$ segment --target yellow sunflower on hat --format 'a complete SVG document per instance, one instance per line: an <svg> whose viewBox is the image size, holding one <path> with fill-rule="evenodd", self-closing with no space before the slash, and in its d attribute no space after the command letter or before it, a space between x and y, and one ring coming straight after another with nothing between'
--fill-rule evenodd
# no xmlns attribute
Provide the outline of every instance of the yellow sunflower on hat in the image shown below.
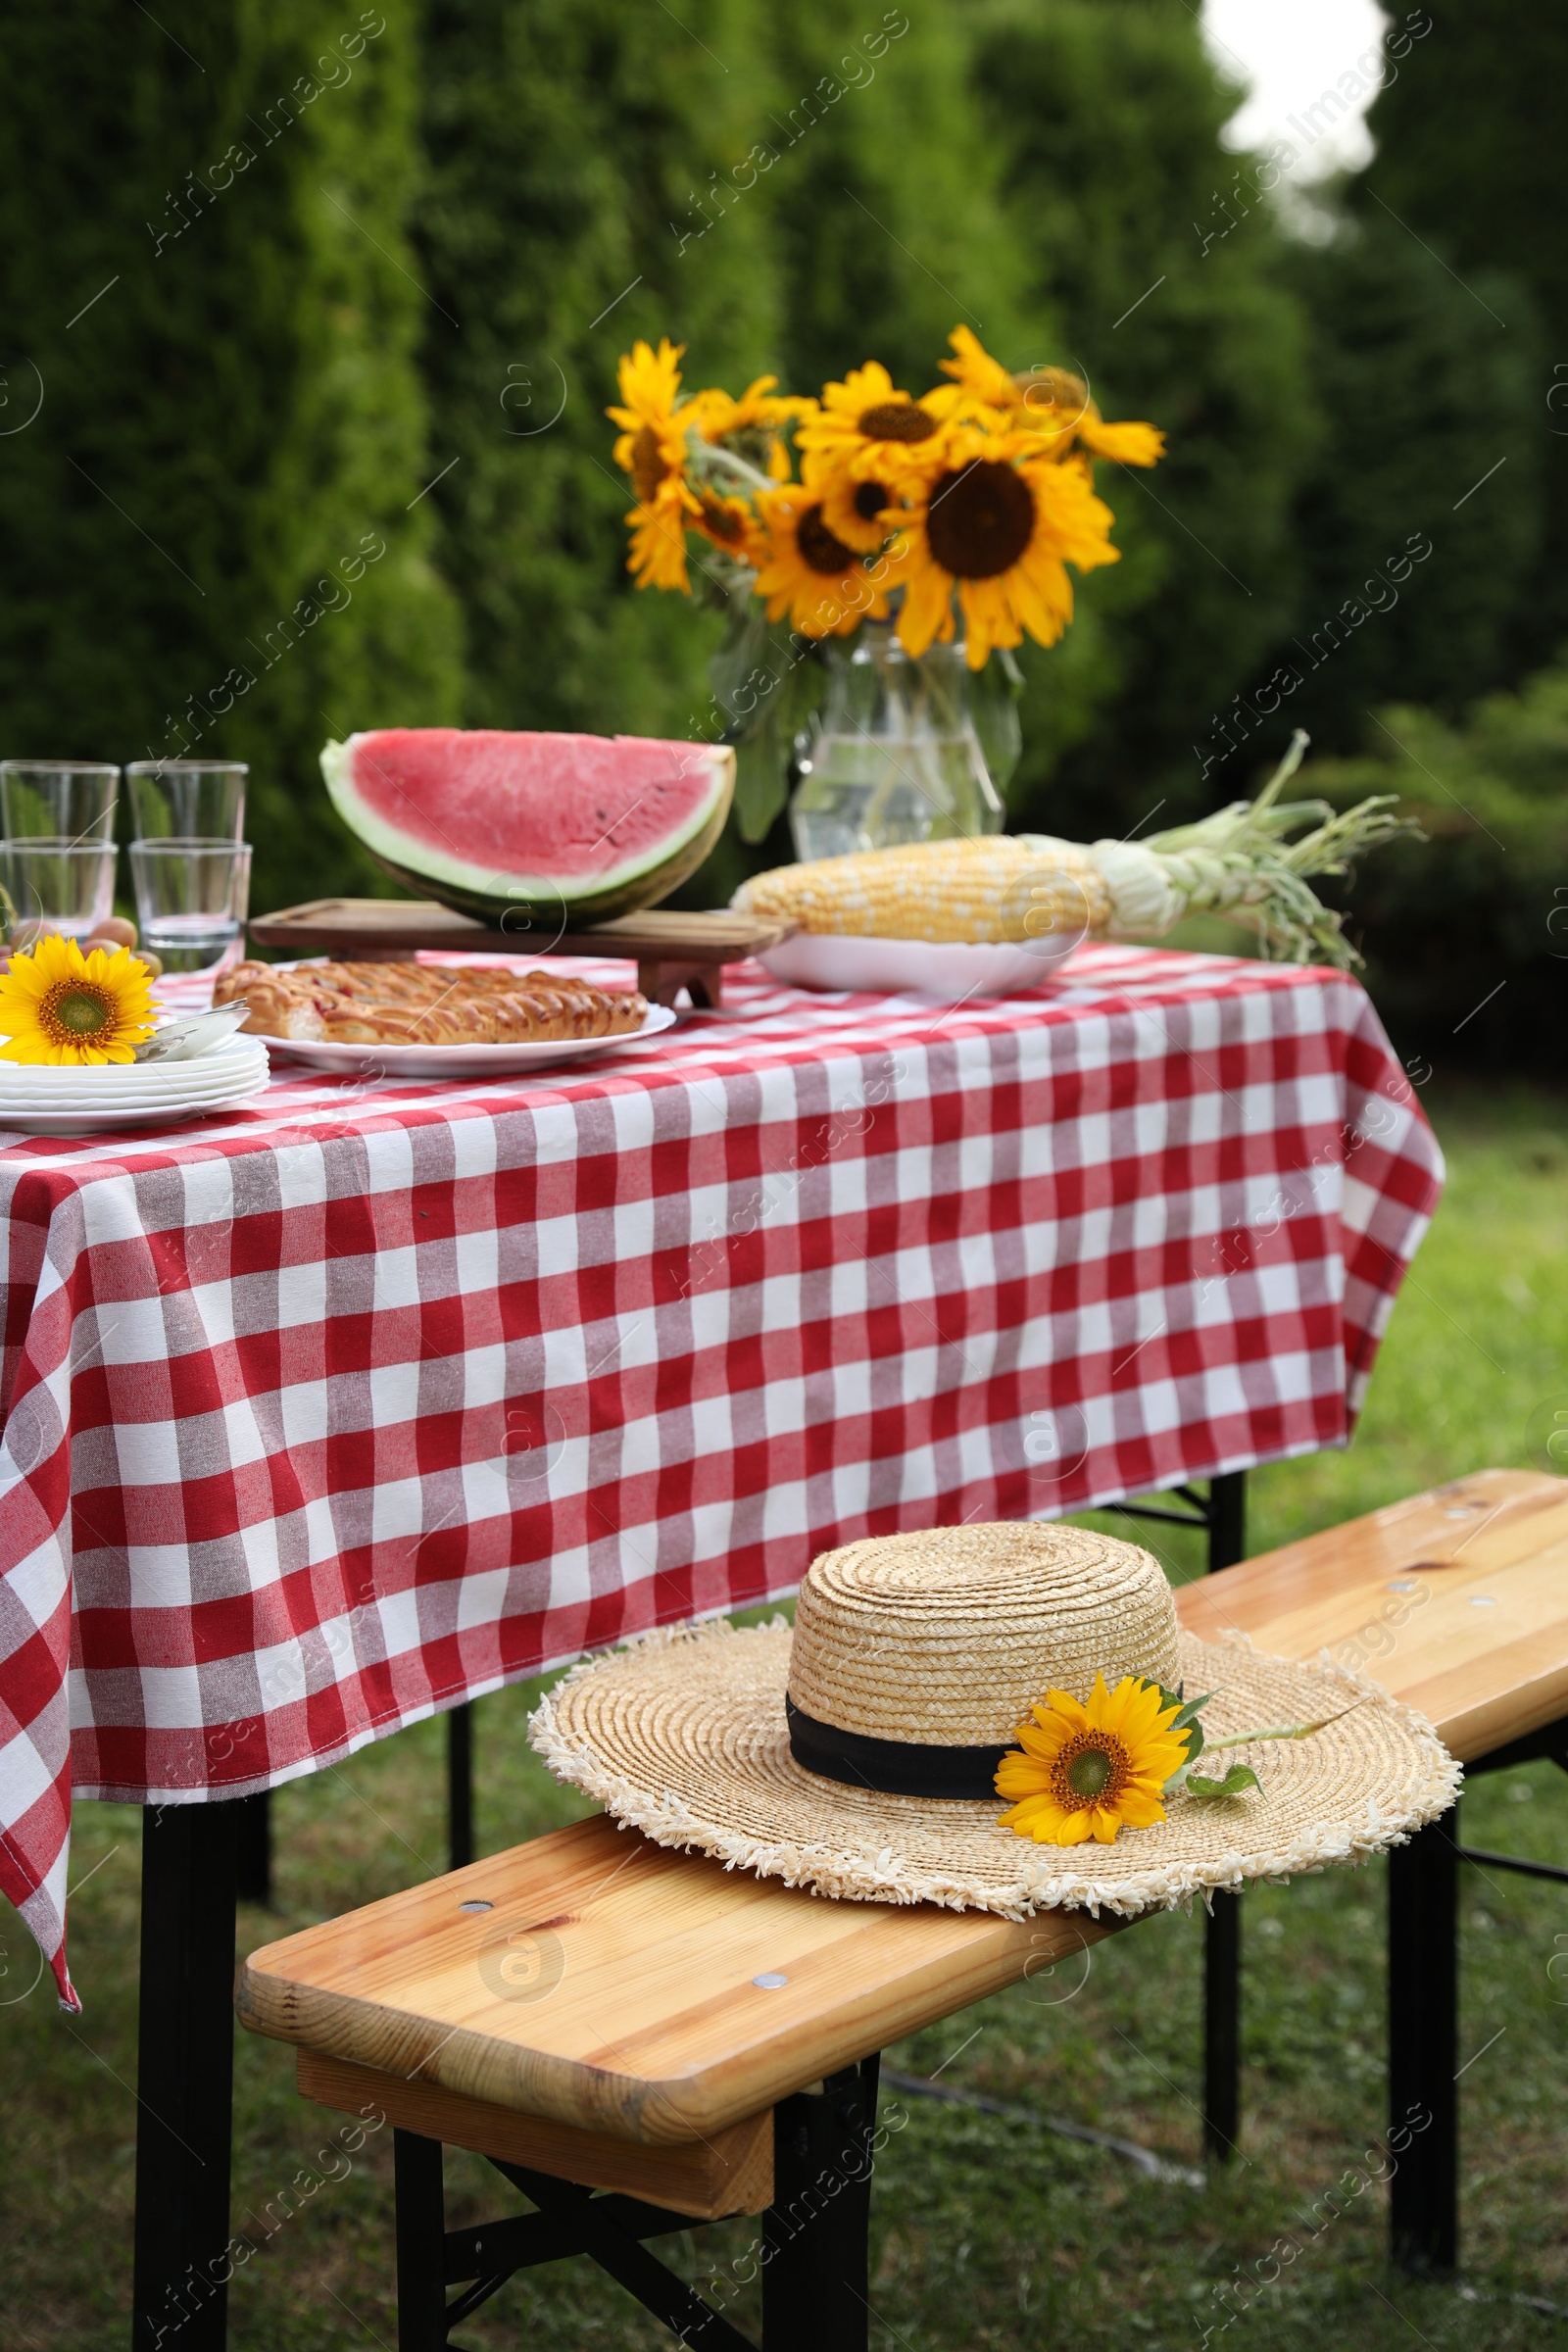
<svg viewBox="0 0 1568 2352"><path fill-rule="evenodd" d="M958 388L1008 416L1015 426L1027 426L1041 434L1060 457L1077 445L1094 457L1149 467L1164 455L1164 434L1147 422L1105 423L1082 379L1069 369L1043 366L1012 374L988 353L970 328L960 325L948 338L956 356L939 363L945 373L956 379Z"/></svg>
<svg viewBox="0 0 1568 2352"><path fill-rule="evenodd" d="M97 1065L132 1062L135 1047L154 1034L148 966L122 947L110 954L98 948L85 957L76 940L46 934L31 952L15 951L0 985L0 1059L11 1063L52 1065Z"/></svg>
<svg viewBox="0 0 1568 2352"><path fill-rule="evenodd" d="M1189 1734L1170 1731L1182 1702L1167 1702L1157 1684L1128 1675L1111 1692L1099 1673L1087 1703L1054 1689L1014 1733L1021 1745L1004 1756L996 1773L997 1793L1013 1801L999 1823L1036 1841L1067 1845L1093 1840L1112 1844L1122 1827L1147 1828L1166 1819L1162 1795L1165 1783L1188 1759Z"/></svg>
<svg viewBox="0 0 1568 2352"><path fill-rule="evenodd" d="M699 513L699 501L687 483L688 424L699 420L691 403L679 403L679 362L685 350L662 338L657 354L641 339L618 363L618 382L622 405L610 407L606 413L623 428L613 447L614 461L630 475L638 504L626 518L633 532L627 565L641 586L688 590L684 533L688 517Z"/></svg>
<svg viewBox="0 0 1568 2352"><path fill-rule="evenodd" d="M1046 646L1057 641L1072 615L1073 602L1066 562L1083 571L1120 560L1109 538L1112 513L1095 494L1084 467L1055 462L1029 431L994 433L970 424L954 435L943 466L900 522L906 561L899 573L906 592L896 630L907 653L915 657L955 634L954 593L963 615L967 664L981 668L994 647L1015 647L1026 631Z"/></svg>
<svg viewBox="0 0 1568 2352"><path fill-rule="evenodd" d="M756 583L756 594L767 600L767 618L778 621L788 612L793 626L809 636L848 635L862 619L886 617L889 591L904 556L881 558L874 576L858 552L831 529L825 517L821 494L804 485L791 485L766 493L760 502L766 540Z"/></svg>
<svg viewBox="0 0 1568 2352"><path fill-rule="evenodd" d="M896 492L905 481L921 478L940 466L953 398L950 386L916 400L896 387L883 365L872 362L824 387L817 415L804 421L798 432L805 479L812 485L837 468L845 468L858 481L880 481Z"/></svg>

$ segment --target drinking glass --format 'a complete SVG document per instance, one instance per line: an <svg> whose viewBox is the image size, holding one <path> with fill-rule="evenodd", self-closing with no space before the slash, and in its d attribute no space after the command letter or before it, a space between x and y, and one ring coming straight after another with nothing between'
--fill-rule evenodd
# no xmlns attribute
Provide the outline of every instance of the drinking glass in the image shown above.
<svg viewBox="0 0 1568 2352"><path fill-rule="evenodd" d="M0 762L0 831L8 841L41 837L59 842L108 842L112 840L120 766L97 761L42 761L8 760Z"/></svg>
<svg viewBox="0 0 1568 2352"><path fill-rule="evenodd" d="M125 771L129 787L133 837L140 842L162 839L238 842L242 840L247 763L199 760L149 760L129 763Z"/></svg>
<svg viewBox="0 0 1568 2352"><path fill-rule="evenodd" d="M0 839L0 878L19 919L40 918L65 935L86 940L113 911L117 853L112 841L39 837Z"/></svg>
<svg viewBox="0 0 1568 2352"><path fill-rule="evenodd" d="M130 855L141 943L160 957L167 972L222 971L241 959L250 876L251 845L229 839L172 836L132 841Z"/></svg>

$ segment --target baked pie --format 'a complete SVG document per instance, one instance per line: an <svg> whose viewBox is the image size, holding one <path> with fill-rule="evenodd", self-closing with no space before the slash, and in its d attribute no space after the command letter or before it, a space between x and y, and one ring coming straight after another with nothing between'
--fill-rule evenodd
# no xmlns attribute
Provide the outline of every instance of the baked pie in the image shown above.
<svg viewBox="0 0 1568 2352"><path fill-rule="evenodd" d="M243 999L251 1008L243 1032L299 1041L399 1046L504 1044L595 1038L640 1031L649 1007L637 991L608 991L577 977L539 970L525 972L483 966L441 967L412 963L328 962L284 968L245 960L222 977L214 990L215 1004Z"/></svg>

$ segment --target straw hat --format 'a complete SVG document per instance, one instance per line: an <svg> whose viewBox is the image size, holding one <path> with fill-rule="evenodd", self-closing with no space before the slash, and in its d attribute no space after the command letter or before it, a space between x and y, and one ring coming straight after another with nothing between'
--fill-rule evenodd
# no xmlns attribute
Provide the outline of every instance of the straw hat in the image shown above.
<svg viewBox="0 0 1568 2352"><path fill-rule="evenodd" d="M1428 1722L1354 1673L1258 1655L1243 1639L1204 1644L1180 1631L1170 1589L1155 1559L1135 1545L1084 1530L1021 1522L864 1540L817 1558L802 1585L796 1621L738 1631L724 1621L658 1633L569 1672L533 1716L530 1736L552 1770L652 1838L837 1897L982 1908L1017 1919L1048 1906L1131 1915L1257 1878L1359 1858L1400 1841L1454 1801L1461 1776ZM1262 1786L1225 1799L1174 1792L1152 1827L1120 1826L1111 1842L1041 1843L1003 1824L996 1766L1050 1690L1088 1701L1099 1674L1109 1690L1128 1674L1212 1699L1201 1719L1210 1744L1235 1733L1330 1721L1305 1739L1252 1741L1199 1769L1219 1776L1236 1761L1251 1766Z"/></svg>

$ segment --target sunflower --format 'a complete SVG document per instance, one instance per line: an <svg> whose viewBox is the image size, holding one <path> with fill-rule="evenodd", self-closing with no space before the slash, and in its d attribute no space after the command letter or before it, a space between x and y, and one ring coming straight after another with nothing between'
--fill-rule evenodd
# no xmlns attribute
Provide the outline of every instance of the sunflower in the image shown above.
<svg viewBox="0 0 1568 2352"><path fill-rule="evenodd" d="M694 402L679 403L679 362L685 349L662 338L657 354L641 339L617 364L622 406L611 406L606 413L623 428L612 449L614 460L631 477L638 504L626 519L633 529L627 565L640 585L688 590L684 534L687 515L697 514L700 504L686 481L688 422L700 422Z"/></svg>
<svg viewBox="0 0 1568 2352"><path fill-rule="evenodd" d="M1113 1843L1121 1827L1145 1828L1164 1820L1163 1785L1188 1758L1188 1734L1169 1732L1181 1702L1167 1703L1156 1684L1129 1675L1110 1693L1101 1673L1086 1705L1063 1690L1052 1690L1015 1733L1022 1748L1004 1754L995 1777L999 1795L1014 1800L999 1822L1035 1841L1070 1845L1092 1838L1102 1844Z"/></svg>
<svg viewBox="0 0 1568 2352"><path fill-rule="evenodd" d="M873 553L885 546L895 525L888 511L898 509L898 497L890 485L874 479L859 480L843 467L822 475L812 486L820 498L823 522L842 543L861 554Z"/></svg>
<svg viewBox="0 0 1568 2352"><path fill-rule="evenodd" d="M633 573L637 587L657 587L690 594L685 544L686 501L655 507L636 506L623 518L630 527L630 551L625 567Z"/></svg>
<svg viewBox="0 0 1568 2352"><path fill-rule="evenodd" d="M761 542L752 508L746 500L704 486L697 493L699 512L691 517L692 526L713 544L742 563L754 565L761 560Z"/></svg>
<svg viewBox="0 0 1568 2352"><path fill-rule="evenodd" d="M1085 467L1054 462L1029 431L996 434L971 424L954 435L945 467L930 481L900 526L907 551L906 594L897 626L906 651L918 658L934 639L954 636L953 589L963 611L968 665L981 668L994 646L1016 647L1025 630L1048 646L1061 635L1073 612L1066 561L1085 570L1120 560L1107 535L1113 516L1094 492Z"/></svg>
<svg viewBox="0 0 1568 2352"><path fill-rule="evenodd" d="M618 363L617 377L623 406L611 406L606 413L623 428L612 449L614 461L630 475L640 505L650 507L683 476L686 460L686 421L679 416L680 361L685 349L662 338L657 354L641 339Z"/></svg>
<svg viewBox="0 0 1568 2352"><path fill-rule="evenodd" d="M130 1063L134 1047L152 1035L153 1027L148 966L122 947L110 954L98 948L85 957L76 940L48 934L29 952L15 952L0 986L0 1032L8 1033L8 1042L0 1045L0 1060L15 1063L64 1065Z"/></svg>
<svg viewBox="0 0 1568 2352"><path fill-rule="evenodd" d="M988 354L970 328L959 325L948 338L957 357L939 363L962 391L1010 416L1013 424L1035 430L1062 457L1076 444L1095 456L1124 464L1152 466L1164 453L1163 433L1145 422L1106 424L1082 379L1068 369L1042 366L1014 375Z"/></svg>
<svg viewBox="0 0 1568 2352"><path fill-rule="evenodd" d="M779 395L774 391L778 378L770 374L756 378L738 399L719 388L702 390L694 396L706 439L711 443L734 435L760 430L776 431L793 419L799 420L814 415L818 404L808 397Z"/></svg>
<svg viewBox="0 0 1568 2352"><path fill-rule="evenodd" d="M895 387L886 368L874 361L824 387L819 413L801 425L797 437L802 453L805 481L813 485L834 470L846 467L857 480L876 480L896 488L908 480L922 480L942 465L948 417L954 404L951 386L917 400Z"/></svg>
<svg viewBox="0 0 1568 2352"><path fill-rule="evenodd" d="M874 579L858 553L832 530L825 519L821 497L801 484L766 492L760 501L767 542L761 551L755 593L767 599L768 619L777 621L788 610L793 626L811 637L849 634L862 618L884 618L895 559L884 559Z"/></svg>

